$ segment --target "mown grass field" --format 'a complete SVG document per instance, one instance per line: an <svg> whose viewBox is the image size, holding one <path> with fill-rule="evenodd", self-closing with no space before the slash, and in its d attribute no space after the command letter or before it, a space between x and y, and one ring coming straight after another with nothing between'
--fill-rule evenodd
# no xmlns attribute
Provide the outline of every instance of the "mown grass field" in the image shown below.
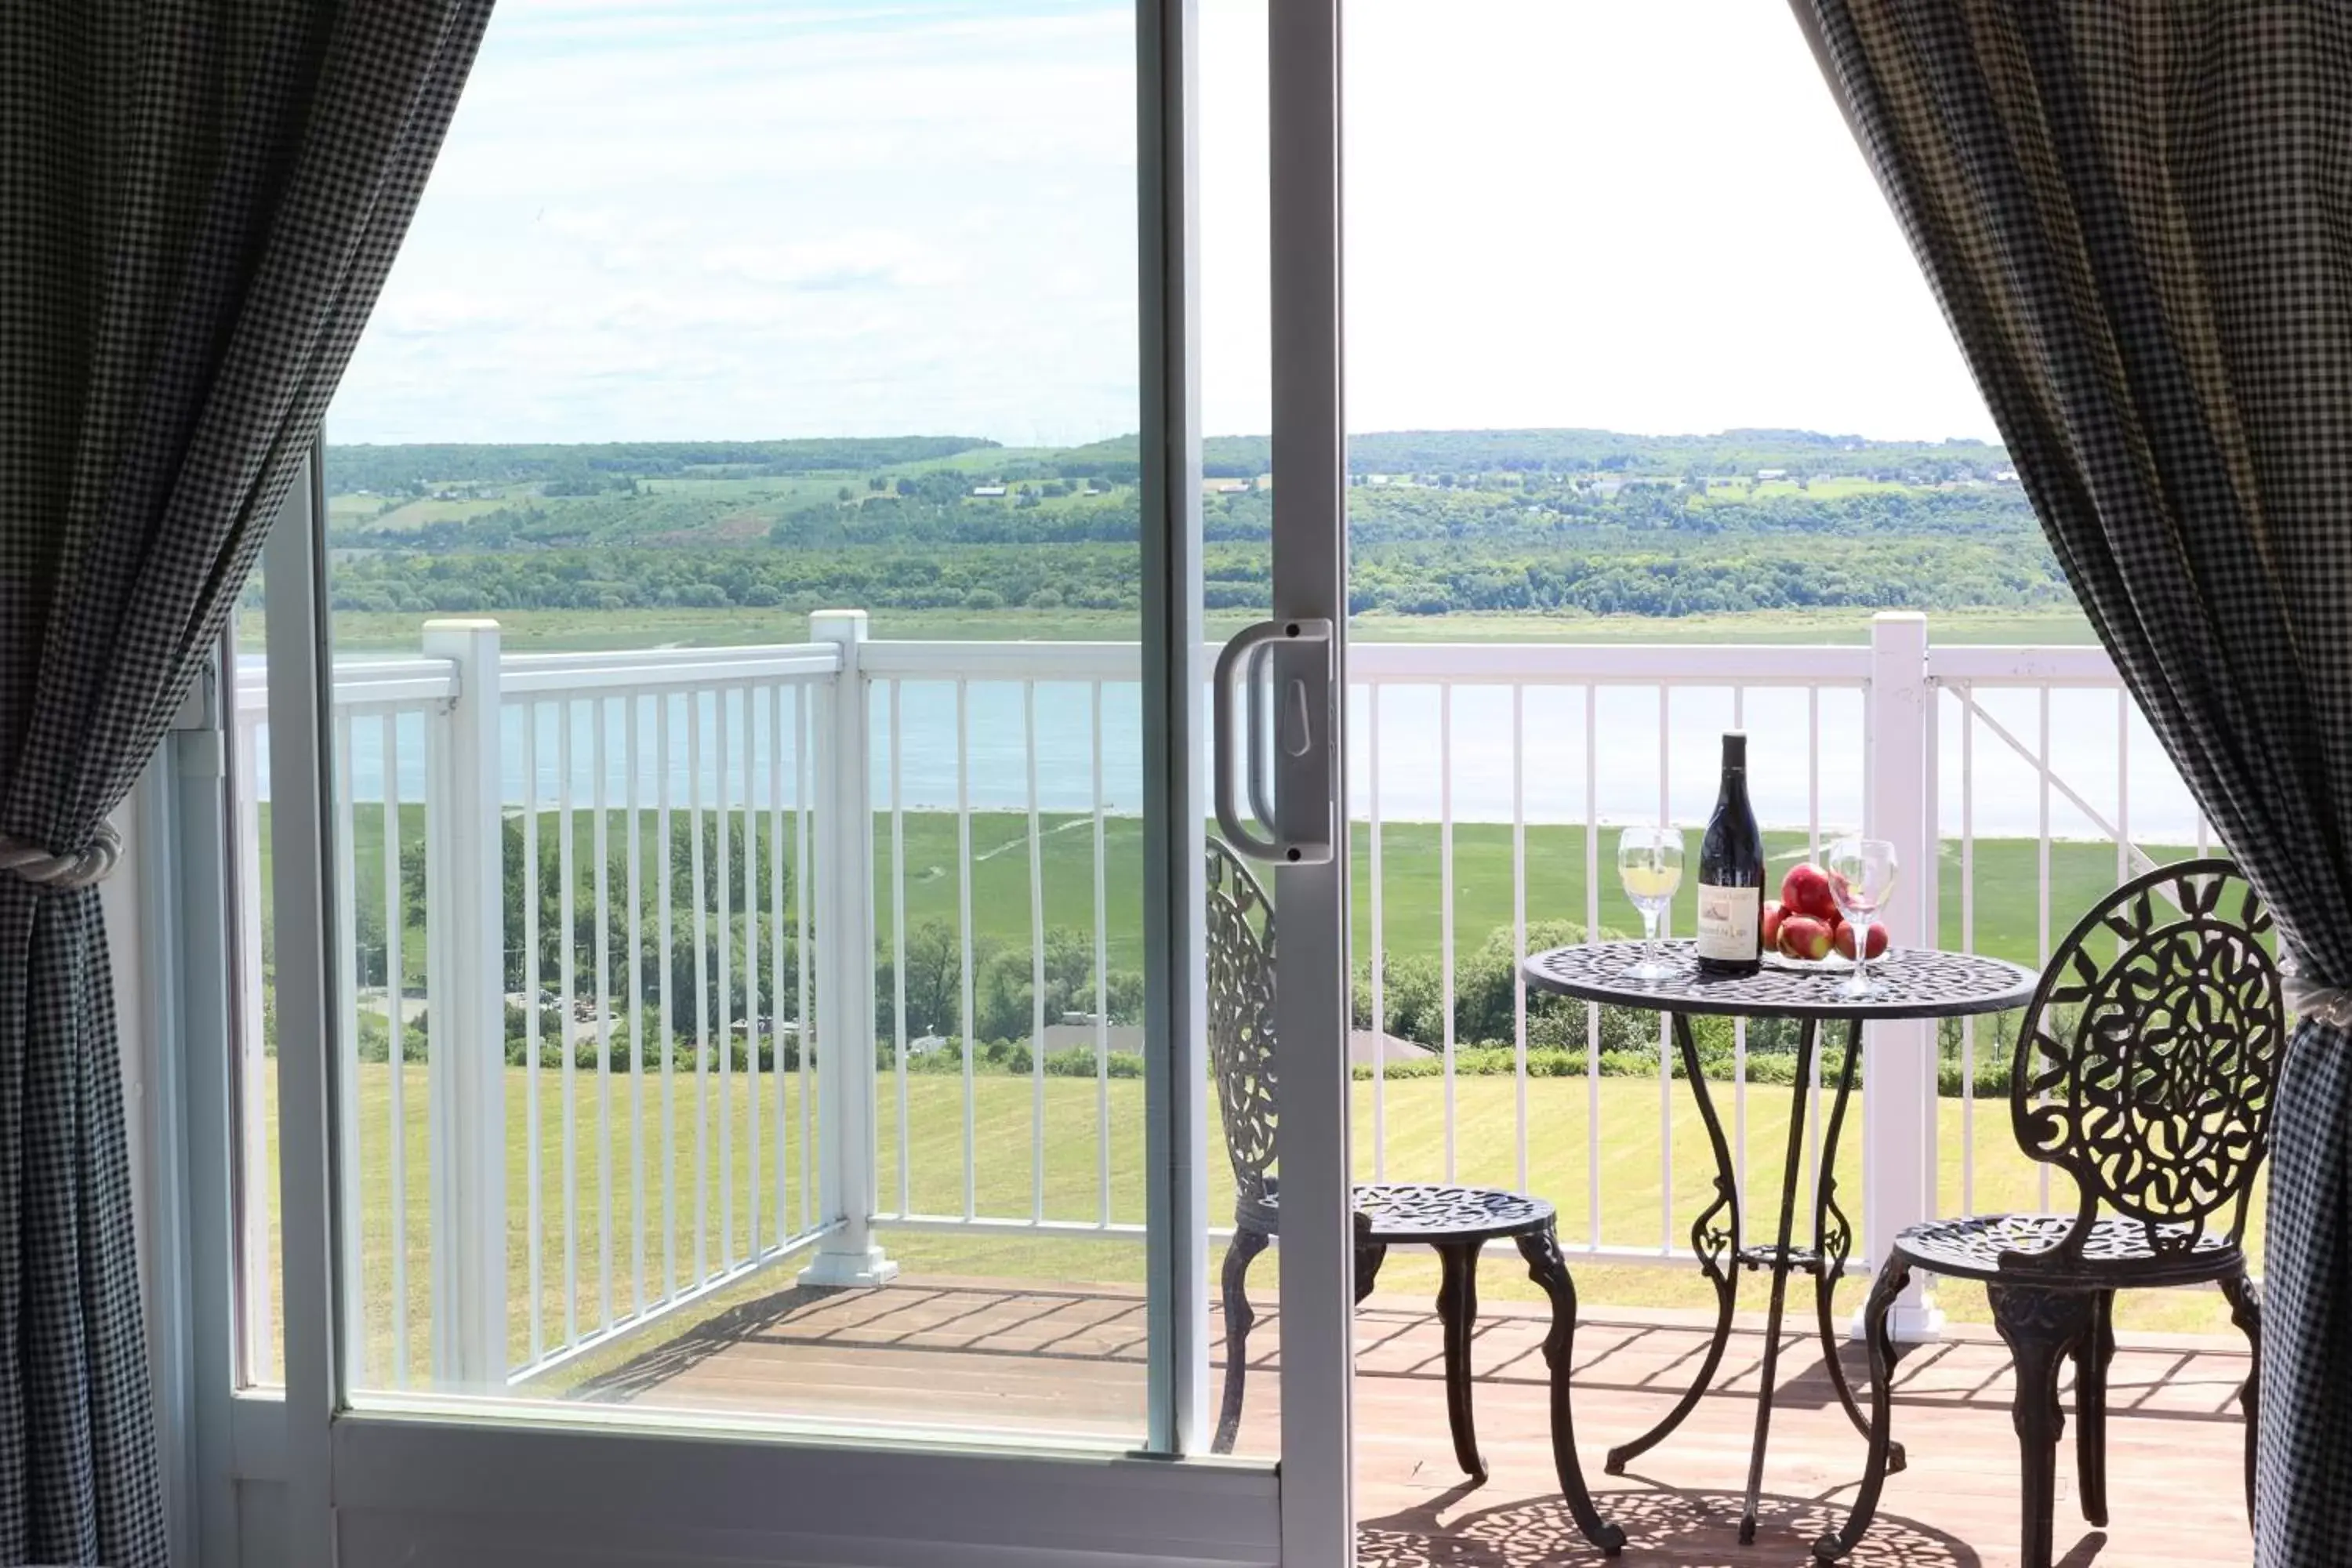
<svg viewBox="0 0 2352 1568"><path fill-rule="evenodd" d="M1383 951L1393 958L1435 957L1443 951L1443 833L1436 823L1384 823L1381 874ZM2034 840L1980 838L1974 846L1976 891L1972 939L1975 949L2032 966L2040 961L2042 882ZM971 902L976 942L1027 950L1031 927L1026 816L1013 812L974 812L971 821ZM1455 952L1467 953L1513 921L1514 842L1508 824L1459 823L1453 828ZM957 823L951 813L906 813L904 910L910 932L929 921L956 927L961 901ZM1582 826L1541 824L1526 828L1526 907L1529 922L1570 921L1581 932L1587 915L1587 836ZM1050 813L1042 815L1039 852L1045 925L1091 933L1094 927L1094 840L1084 818ZM1114 816L1105 825L1106 942L1112 968L1141 969L1141 820ZM2053 935L2116 884L2115 848L2101 842L2053 842L2047 894ZM360 909L383 910L383 813L369 808L354 813L355 900ZM1603 829L1599 845L1600 920L1605 929L1636 933L1640 920L1617 887L1613 830ZM1370 828L1360 821L1353 828L1354 952L1360 963L1371 953ZM1942 844L1940 945L1957 949L1964 942L1960 843ZM887 955L896 891L890 820L877 816L875 836L877 928ZM580 809L572 820L582 910L593 914L595 812ZM658 846L655 813L643 811L638 826L649 942ZM614 811L605 827L616 865L607 897L625 910L626 813ZM404 971L413 984L424 976L425 931L413 922L404 933ZM780 842L788 877L787 914L797 910L796 837L789 816ZM1775 867L1793 862L1808 847L1801 833L1767 833ZM742 826L739 813L731 837L730 907L740 913ZM403 806L400 834L409 847L422 844L424 807ZM760 896L766 899L770 825L763 815L757 826ZM562 814L542 811L538 829L544 854L554 855ZM1672 929L1692 929L1691 889L1686 885L1675 901ZM2141 845L2159 861L2192 854L2188 846Z"/></svg>
<svg viewBox="0 0 2352 1568"><path fill-rule="evenodd" d="M530 1289L529 1076L519 1068L508 1078L509 1353L529 1354L534 1300L546 1344L604 1322L605 1266L611 1265L614 1310L625 1314L636 1301L641 1215L646 1290L656 1297L670 1259L689 1279L697 1258L745 1257L752 1241L751 1084L679 1072L671 1080L667 1155L659 1073L644 1075L639 1121L629 1075L576 1071L570 1089L573 1160L566 1185L563 1075L543 1068L538 1088L539 1289ZM1689 1086L1647 1079L1531 1079L1525 1083L1528 1187L1558 1205L1564 1244L1591 1239L1591 1129L1598 1108L1601 1240L1613 1247L1683 1242L1710 1188L1713 1168ZM429 1366L430 1214L425 1068L413 1064L401 1073L405 1225L394 1220L391 1068L361 1067L360 1144L362 1272L370 1382L382 1384L394 1365L394 1258L402 1258L411 1374ZM898 1208L902 1152L913 1212L963 1212L963 1085L960 1077L908 1075L902 1140L897 1073L877 1077L881 1206ZM885 1242L909 1271L1034 1281L1141 1283L1142 1250L1131 1243L890 1232ZM1351 1100L1358 1178L1441 1179L1446 1175L1446 1086L1437 1079L1356 1084ZM1017 1218L1033 1213L1036 1087L1030 1079L981 1075L973 1100L973 1178L978 1212ZM1967 1130L1961 1101L1942 1102L1937 1149L1941 1207L1960 1209L1964 1147L1976 1149L1974 1200L1979 1208L2042 1206L2036 1170L2016 1152L2003 1106L1982 1104ZM1048 1078L1043 1092L1045 1215L1086 1222L1101 1215L1097 1084ZM1516 1184L1519 1084L1507 1076L1455 1080L1454 1172L1462 1181ZM1574 1268L1583 1301L1595 1306L1706 1306L1713 1298L1694 1268L1582 1263ZM1768 1223L1785 1151L1790 1091L1757 1085L1747 1093L1745 1147L1751 1238ZM1139 1222L1144 1200L1141 1084L1122 1079L1107 1085L1111 1217ZM551 1393L593 1375L683 1326L790 1282L791 1263L680 1309L662 1330L570 1363L545 1382ZM2227 1331L2226 1310L2211 1292L2140 1292L2119 1302L2119 1321L2128 1328ZM782 1085L785 1228L801 1225L801 1082L789 1073ZM774 1235L777 1082L761 1075L760 1234ZM1850 1215L1861 1223L1859 1131L1868 1095L1858 1091L1836 1165ZM1433 1261L1401 1253L1382 1271L1382 1289L1406 1295L1434 1292ZM1507 1248L1496 1248L1480 1289L1496 1299L1538 1300ZM1222 1225L1232 1209L1230 1170L1213 1126L1208 1163L1210 1218ZM1956 1318L1986 1320L1981 1290L1948 1283L1939 1300ZM631 1135L641 1127L646 1201L640 1208ZM1728 1086L1713 1086L1728 1131L1736 1116ZM1671 1110L1671 1205L1661 1110ZM2071 1188L2058 1177L2050 1201L2066 1206ZM606 1173L612 1182L610 1245L604 1226ZM1842 1311L1859 1302L1852 1281L1841 1289ZM269 1194L274 1264L277 1193Z"/></svg>

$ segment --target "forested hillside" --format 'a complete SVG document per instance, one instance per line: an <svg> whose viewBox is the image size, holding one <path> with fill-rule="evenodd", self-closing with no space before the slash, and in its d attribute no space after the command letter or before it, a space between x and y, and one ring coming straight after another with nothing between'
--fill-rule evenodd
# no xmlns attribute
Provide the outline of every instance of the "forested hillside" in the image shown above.
<svg viewBox="0 0 2352 1568"><path fill-rule="evenodd" d="M344 610L436 612L667 606L1132 609L1137 602L1138 459L1133 437L1067 448L1010 448L968 437L915 437L874 440L330 447L328 468L334 603ZM1749 430L1680 438L1542 430L1371 433L1351 443L1349 505L1355 611L1410 616L1488 611L1675 616L1807 607L2023 607L2068 603L2067 588L2001 449L1978 443L1876 443L1803 432ZM1208 606L1235 611L1265 607L1275 484L1264 437L1226 437L1206 443L1203 525Z"/></svg>

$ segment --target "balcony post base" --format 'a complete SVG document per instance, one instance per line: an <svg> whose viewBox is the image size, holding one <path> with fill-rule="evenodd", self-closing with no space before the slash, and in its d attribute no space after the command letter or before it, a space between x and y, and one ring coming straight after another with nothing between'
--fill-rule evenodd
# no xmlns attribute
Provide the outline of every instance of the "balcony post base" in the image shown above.
<svg viewBox="0 0 2352 1568"><path fill-rule="evenodd" d="M838 1289L873 1288L887 1284L898 1275L900 1266L887 1258L880 1245L868 1243L862 1250L830 1250L821 1247L796 1278L797 1285L817 1288Z"/></svg>
<svg viewBox="0 0 2352 1568"><path fill-rule="evenodd" d="M1888 1321L1890 1338L1897 1343L1915 1344L1939 1342L1947 1320L1942 1310L1922 1293L1916 1281L1906 1296L1920 1294L1916 1305L1909 1301L1899 1302L1890 1312ZM1864 1310L1858 1308L1849 1321L1847 1332L1849 1338L1859 1342L1866 1340Z"/></svg>

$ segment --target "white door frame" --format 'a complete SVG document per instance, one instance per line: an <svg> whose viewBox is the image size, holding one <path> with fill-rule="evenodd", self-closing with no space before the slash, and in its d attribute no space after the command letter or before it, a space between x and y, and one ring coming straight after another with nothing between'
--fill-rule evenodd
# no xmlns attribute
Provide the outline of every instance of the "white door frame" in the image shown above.
<svg viewBox="0 0 2352 1568"><path fill-rule="evenodd" d="M1323 648L1276 645L1273 662L1285 725L1300 713L1311 733L1286 736L1276 751L1276 809L1284 818L1316 810L1329 855L1275 868L1279 929L1276 1006L1281 1188L1283 1545L1286 1563L1352 1564L1353 1233L1349 1152L1349 826L1345 785L1347 568L1342 357L1340 0L1269 0L1270 293L1274 471L1273 607L1275 623L1324 621L1331 634Z"/></svg>
<svg viewBox="0 0 2352 1568"><path fill-rule="evenodd" d="M949 1564L1333 1564L1353 1558L1349 1489L1351 1275L1346 1146L1346 861L1279 868L1284 1166L1282 1464L1207 1458L1204 984L1201 942L1202 839L1194 0L1137 0L1146 742L1151 1168L1169 1174L1152 1192L1150 1288L1152 1331L1147 1446L1137 1454L961 1446L951 1434L903 1444L518 1405L347 1410L337 1345L336 1142L327 752L328 709L322 479L315 459L267 548L286 1377L278 1442L235 1445L284 1486L285 1561L314 1568L395 1563ZM1275 439L1285 476L1274 530L1276 613L1344 621L1344 498L1339 385L1338 0L1271 0ZM1340 701L1333 698L1321 744L1339 830Z"/></svg>

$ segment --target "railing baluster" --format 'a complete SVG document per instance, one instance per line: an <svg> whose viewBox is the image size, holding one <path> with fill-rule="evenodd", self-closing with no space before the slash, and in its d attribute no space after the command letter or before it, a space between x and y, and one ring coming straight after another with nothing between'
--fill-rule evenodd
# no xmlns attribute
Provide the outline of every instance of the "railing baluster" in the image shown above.
<svg viewBox="0 0 2352 1568"><path fill-rule="evenodd" d="M2116 752L2117 795L2116 845L2116 879L2118 885L2129 880L2133 873L2133 848L2130 826L2129 736L2130 699L2127 690L2119 687L2116 691Z"/></svg>
<svg viewBox="0 0 2352 1568"><path fill-rule="evenodd" d="M1032 1219L1045 1219L1045 969L1042 846L1040 831L1037 756L1038 743L1034 680L1023 683L1030 910L1031 913L1033 1017L1032 1075Z"/></svg>
<svg viewBox="0 0 2352 1568"><path fill-rule="evenodd" d="M1976 710L1972 688L1963 684L1958 690L1961 716L1961 952L1975 952L1974 738ZM1962 1137L1963 1142L1961 1214L1976 1213L1974 1194L1975 1159L1974 1117L1976 1100L1975 1047L1975 1018L1969 1016L1962 1018Z"/></svg>
<svg viewBox="0 0 2352 1568"><path fill-rule="evenodd" d="M540 789L538 739L539 707L534 701L521 703L524 795L522 825L522 904L524 985L526 996L526 1161L530 1351L534 1363L545 1353L543 1258L540 1069L543 1006L540 922Z"/></svg>
<svg viewBox="0 0 2352 1568"><path fill-rule="evenodd" d="M260 1109L268 1102L264 1029L268 984L262 963L266 880L263 871L258 773L265 710L258 703L252 718L241 717L236 731L236 781L239 790L236 877L242 963L238 964L239 1003L234 1072L240 1098L238 1173L245 1193L260 1194L272 1189L277 1178ZM266 1377L276 1342L271 1302L277 1272L271 1259L262 1203L247 1205L239 1238L243 1290L243 1359L248 1376Z"/></svg>
<svg viewBox="0 0 2352 1568"><path fill-rule="evenodd" d="M641 834L642 703L637 693L625 696L624 742L626 771L625 789L628 1004L630 1115L632 1289L633 1315L642 1318L646 1311L646 1236L643 1061L647 1044L644 1002L642 929L643 863Z"/></svg>
<svg viewBox="0 0 2352 1568"><path fill-rule="evenodd" d="M666 692L656 699L656 833L659 844L657 903L658 936L657 989L661 1020L660 1043L662 1181L664 1242L663 1297L671 1300L677 1292L676 1114L674 1075L677 1005L674 969L674 837L672 803L671 699Z"/></svg>
<svg viewBox="0 0 2352 1568"><path fill-rule="evenodd" d="M563 1245L564 1343L569 1346L578 1342L577 1300L578 1204L576 1136L577 896L574 808L574 704L568 699L558 702L558 799L561 1039L561 1185Z"/></svg>
<svg viewBox="0 0 2352 1568"><path fill-rule="evenodd" d="M1372 1180L1385 1181L1385 1061L1386 1052L1384 894L1381 796L1381 710L1384 687L1376 681L1368 686L1369 858L1370 976L1370 1030L1372 1042Z"/></svg>
<svg viewBox="0 0 2352 1568"><path fill-rule="evenodd" d="M1742 1213L1746 1212L1747 1175L1748 1082L1748 1019L1741 1017L1734 1019L1733 1148L1734 1152L1734 1186ZM1745 730L1745 687L1733 688L1734 728ZM1767 871L1768 895L1769 877Z"/></svg>
<svg viewBox="0 0 2352 1568"><path fill-rule="evenodd" d="M1661 1013L1657 1020L1661 1180L1661 1252L1672 1253L1674 1243L1673 1051L1668 1016ZM1658 825L1663 827L1671 824L1670 780L1671 687L1662 682L1658 688ZM1661 936L1671 937L1672 907L1670 902L1660 919Z"/></svg>
<svg viewBox="0 0 2352 1568"><path fill-rule="evenodd" d="M1821 721L1819 685L1808 686L1809 732L1808 761L1809 859L1818 864L1822 856L1822 833L1820 795ZM1811 1054L1807 1099L1810 1109L1807 1152L1809 1190L1818 1191L1819 1155L1821 1140L1820 1050Z"/></svg>
<svg viewBox="0 0 2352 1568"><path fill-rule="evenodd" d="M698 1287L708 1277L708 1166L709 1027L709 944L705 885L702 799L702 693L695 692L688 697L689 867L694 977L693 991L696 1060L694 1066L695 1088L694 1215L692 1285Z"/></svg>
<svg viewBox="0 0 2352 1568"><path fill-rule="evenodd" d="M797 1098L798 1173L802 1232L814 1228L816 1194L814 1180L813 1103L809 1080L813 1056L810 1005L812 927L815 884L810 841L810 794L813 784L814 712L809 699L811 688L804 684L794 689L795 755L795 869L800 888L795 900L797 932L797 992L795 1091Z"/></svg>
<svg viewBox="0 0 2352 1568"><path fill-rule="evenodd" d="M346 1163L339 1184L342 1270L349 1283L343 1294L341 1322L348 1347L347 1370L358 1387L370 1386L371 1372L365 1307L362 1216L362 1161L360 1079L356 881L357 858L354 826L352 723L347 712L335 716L333 787L341 1027L337 1056L345 1092L339 1096L336 1115ZM257 792L248 785L253 774L241 760L237 777L257 817ZM260 952L257 941L247 956L257 975ZM268 1300L266 1288L260 1295L260 1310L267 1321ZM257 927L257 909L246 924ZM251 902L249 883L243 901Z"/></svg>
<svg viewBox="0 0 2352 1568"><path fill-rule="evenodd" d="M1512 754L1513 859L1514 1132L1516 1187L1524 1194L1528 1189L1527 1053L1528 1049L1528 999L1525 981L1519 968L1527 954L1526 832L1524 749L1524 686L1515 682L1512 687L1511 751Z"/></svg>
<svg viewBox="0 0 2352 1568"><path fill-rule="evenodd" d="M1106 1227L1112 1223L1111 1142L1108 1060L1106 811L1103 722L1103 683L1097 679L1090 687L1090 717L1095 962L1094 967L1097 1070L1098 1223Z"/></svg>
<svg viewBox="0 0 2352 1568"><path fill-rule="evenodd" d="M2050 687L2045 683L2037 687L2039 735L2037 751L2038 824L2037 970L2047 963L2050 952L2051 900L2049 888L2052 854L2050 741L2051 730ZM2051 1206L2050 1165L2037 1162L2040 1208L2045 1211Z"/></svg>
<svg viewBox="0 0 2352 1568"><path fill-rule="evenodd" d="M1600 815L1597 759L1597 689L1589 683L1584 686L1584 727L1585 884L1588 941L1598 941L1600 936ZM1599 1005L1587 1003L1588 1186L1588 1246L1597 1247L1602 1244L1601 1194L1600 1058L1601 1049Z"/></svg>
<svg viewBox="0 0 2352 1568"><path fill-rule="evenodd" d="M714 878L716 940L714 945L717 1054L717 1161L714 1173L719 1197L718 1264L722 1270L732 1267L734 1196L733 1137L734 1110L731 1064L734 1037L730 964L731 942L730 843L734 819L728 792L730 730L729 693L723 687L712 693L715 752L714 784L716 822Z"/></svg>
<svg viewBox="0 0 2352 1568"><path fill-rule="evenodd" d="M607 701L599 695L589 706L594 723L591 751L595 775L591 794L594 814L593 841L596 860L594 888L596 976L593 993L596 1020L598 1120L597 1146L599 1208L599 1294L602 1329L609 1333L614 1324L614 1254L613 1107L611 1089L612 1019L610 976L610 857Z"/></svg>
<svg viewBox="0 0 2352 1568"><path fill-rule="evenodd" d="M1454 890L1453 806L1452 686L1445 684L1439 687L1440 853L1440 902L1442 963L1444 1179L1449 1183L1457 1180L1457 1148Z"/></svg>
<svg viewBox="0 0 2352 1568"><path fill-rule="evenodd" d="M962 1142L963 1215L969 1219L976 1216L974 1058L977 1046L974 1015L974 995L970 784L968 682L959 679L956 684L957 833L959 874L960 986L963 1112Z"/></svg>
<svg viewBox="0 0 2352 1568"><path fill-rule="evenodd" d="M761 1257L761 1173L763 1122L761 1088L760 919L758 865L760 816L756 791L757 731L756 689L747 686L742 692L743 738L741 752L742 847L741 886L745 927L741 970L745 993L747 1137L747 1258Z"/></svg>
<svg viewBox="0 0 2352 1568"><path fill-rule="evenodd" d="M767 690L767 901L774 913L767 923L767 991L769 1012L769 1047L777 1054L773 1075L776 1093L776 1246L782 1246L793 1225L783 1205L785 1155L792 1140L785 1131L783 1044L783 685L780 682ZM898 736L891 732L891 770L898 766ZM906 929L901 925L894 952L906 953ZM902 973L898 1013L906 1013L906 976ZM891 856L891 875L898 875L900 856ZM898 700L898 687L891 683L891 704ZM800 1051L800 1039L794 1038L792 1051ZM898 969L906 969L906 959L900 958ZM792 707L801 710L796 695ZM907 1140L902 1125L898 1137ZM901 1086L906 1083L901 1062Z"/></svg>
<svg viewBox="0 0 2352 1568"><path fill-rule="evenodd" d="M404 890L402 885L399 756L396 714L387 711L382 718L383 812L382 849L384 907L387 1059L390 1071L389 1118L391 1204L392 1341L392 1384L405 1387L409 1374L407 1263L408 1240L407 1208L404 1021L403 1015Z"/></svg>

